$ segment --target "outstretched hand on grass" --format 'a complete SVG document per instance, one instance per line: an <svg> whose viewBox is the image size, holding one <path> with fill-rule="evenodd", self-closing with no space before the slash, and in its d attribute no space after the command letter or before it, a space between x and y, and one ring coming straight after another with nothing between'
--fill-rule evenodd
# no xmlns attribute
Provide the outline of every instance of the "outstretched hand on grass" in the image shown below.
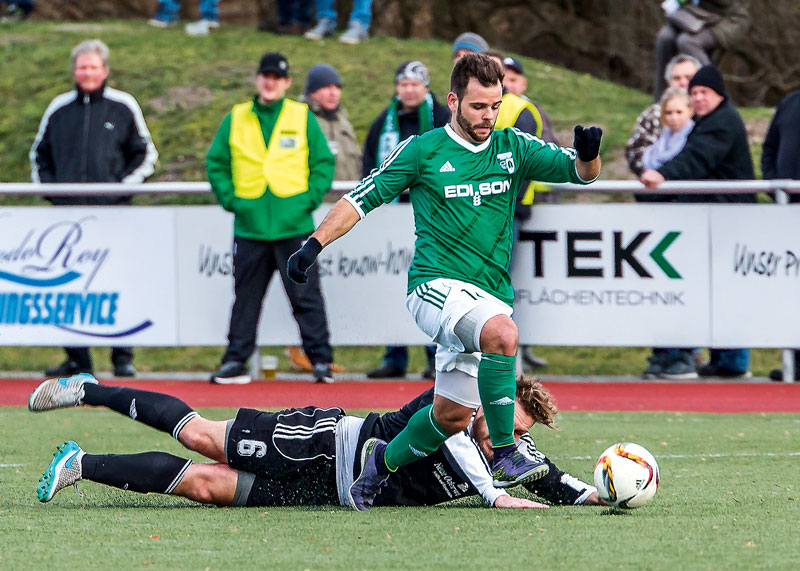
<svg viewBox="0 0 800 571"><path fill-rule="evenodd" d="M290 256L287 263L287 273L290 279L296 283L301 284L305 284L308 280L307 272L314 263L317 257L322 250L322 246L316 238L310 237L303 245L300 249Z"/></svg>

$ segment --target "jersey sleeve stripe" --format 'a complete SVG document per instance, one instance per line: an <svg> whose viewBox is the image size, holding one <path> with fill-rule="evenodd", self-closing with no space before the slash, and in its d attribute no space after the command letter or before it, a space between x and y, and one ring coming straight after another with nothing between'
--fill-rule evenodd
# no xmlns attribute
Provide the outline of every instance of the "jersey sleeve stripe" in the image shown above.
<svg viewBox="0 0 800 571"><path fill-rule="evenodd" d="M351 204L358 214L361 219L365 218L366 214L357 201L348 194L342 196L344 200Z"/></svg>
<svg viewBox="0 0 800 571"><path fill-rule="evenodd" d="M374 177L382 173L390 165L413 138L412 136L399 143L384 160L379 167L375 169L344 197L356 208L362 218L366 215L361 206L364 202L363 198L375 189Z"/></svg>

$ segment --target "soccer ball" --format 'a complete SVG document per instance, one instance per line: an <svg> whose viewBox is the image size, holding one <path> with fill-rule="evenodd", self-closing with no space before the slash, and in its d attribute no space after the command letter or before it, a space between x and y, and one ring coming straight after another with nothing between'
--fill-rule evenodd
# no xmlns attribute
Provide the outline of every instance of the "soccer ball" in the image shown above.
<svg viewBox="0 0 800 571"><path fill-rule="evenodd" d="M594 471L594 484L598 491L599 497L612 506L622 508L633 508L642 506L654 496L657 490L660 478L658 465L652 454L642 446L632 443L617 443L605 450L598 459Z"/></svg>

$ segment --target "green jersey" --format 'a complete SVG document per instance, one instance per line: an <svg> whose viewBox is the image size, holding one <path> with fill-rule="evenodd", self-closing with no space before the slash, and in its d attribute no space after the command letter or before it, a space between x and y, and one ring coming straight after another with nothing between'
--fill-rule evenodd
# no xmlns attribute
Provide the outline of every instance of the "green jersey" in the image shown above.
<svg viewBox="0 0 800 571"><path fill-rule="evenodd" d="M415 222L415 250L408 276L408 292L425 282L438 278L458 279L477 286L513 306L514 293L509 273L509 266L513 241L512 230L517 191L529 181L587 183L577 175L574 149L560 147L513 128L494 131L488 140L478 145L465 141L449 125L407 139L400 143L385 160L344 197L352 204L362 218L373 209L396 198L404 189L409 189Z"/></svg>

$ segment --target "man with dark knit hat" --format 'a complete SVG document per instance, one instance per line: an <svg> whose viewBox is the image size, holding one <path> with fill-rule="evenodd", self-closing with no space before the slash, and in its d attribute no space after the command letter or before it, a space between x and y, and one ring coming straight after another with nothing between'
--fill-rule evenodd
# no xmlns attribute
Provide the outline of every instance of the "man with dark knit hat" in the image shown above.
<svg viewBox="0 0 800 571"><path fill-rule="evenodd" d="M338 181L357 180L361 177L361 150L356 138L356 135L346 112L341 106L342 82L338 71L331 65L324 63L316 63L308 72L302 100L315 115L336 161L334 180Z"/></svg>
<svg viewBox="0 0 800 571"><path fill-rule="evenodd" d="M639 179L648 189L653 190L666 180L753 180L755 176L744 121L730 102L726 92L723 77L716 67L710 64L701 67L689 82L689 92L694 112L695 125L688 137L684 148L672 159L656 170L646 169ZM703 377L746 378L751 376L749 369L749 349L712 349L710 363L697 371ZM715 193L711 194L683 194L675 196L678 203L756 203L755 194L739 194Z"/></svg>
<svg viewBox="0 0 800 571"><path fill-rule="evenodd" d="M354 181L361 178L361 150L351 123L345 110L341 106L342 82L338 71L331 65L324 63L316 63L308 72L303 95L300 100L308 105L309 110L314 113L336 162L334 181ZM313 364L300 346L289 346L285 351L292 369L304 372L313 372ZM342 367L331 363L331 369L334 373L343 371Z"/></svg>
<svg viewBox="0 0 800 571"><path fill-rule="evenodd" d="M392 102L373 122L365 142L362 163L362 177L368 176L373 169L378 167L383 161L400 142L414 135L420 135L432 129L446 125L450 119L450 110L445 106L437 102L429 88L430 80L427 68L421 61L411 61L401 63L395 74L395 96ZM388 346L381 366L366 373L369 378L399 378L405 376L408 363L408 348L404 346ZM434 372L435 346L426 346L426 352L428 365L423 374L423 378L433 378Z"/></svg>

